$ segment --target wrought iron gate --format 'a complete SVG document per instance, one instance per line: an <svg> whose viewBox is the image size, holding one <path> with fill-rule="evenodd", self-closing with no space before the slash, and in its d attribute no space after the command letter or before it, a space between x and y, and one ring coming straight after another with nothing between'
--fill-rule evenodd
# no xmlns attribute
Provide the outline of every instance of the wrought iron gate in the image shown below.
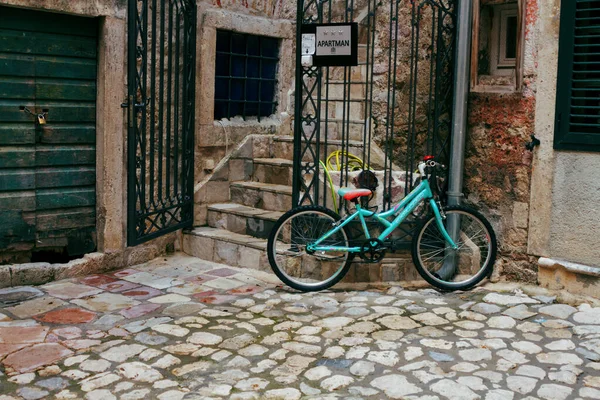
<svg viewBox="0 0 600 400"><path fill-rule="evenodd" d="M416 163L425 155L433 154L442 162L448 162L450 141L455 35L455 0L298 0L298 26L295 121L294 187L293 198L294 204L318 204L331 208L338 206L332 186L362 185L360 171L373 170L379 182L375 204L385 210L414 187ZM315 23L359 23L359 65L355 67L308 67L301 64L301 35L304 26ZM335 150L338 156L333 167L326 161Z"/></svg>
<svg viewBox="0 0 600 400"><path fill-rule="evenodd" d="M129 128L128 133L128 245L133 246L178 229L191 226L193 221L193 176L194 116L196 33L196 6L194 0L129 0L128 87Z"/></svg>

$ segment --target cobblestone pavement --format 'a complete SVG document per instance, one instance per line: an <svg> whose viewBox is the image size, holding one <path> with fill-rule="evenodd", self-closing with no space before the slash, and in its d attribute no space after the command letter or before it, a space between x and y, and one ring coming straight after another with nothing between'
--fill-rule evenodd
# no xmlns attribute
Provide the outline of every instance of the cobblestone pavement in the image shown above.
<svg viewBox="0 0 600 400"><path fill-rule="evenodd" d="M600 309L584 303L577 308L555 303L552 297L492 292L480 289L467 293L442 295L430 289L407 291L397 287L352 291L336 291L300 295L277 286L278 281L268 273L233 268L176 255L115 273L50 283L40 287L24 287L0 290L0 319L1 399L182 399L295 399L304 398L385 399L600 399Z"/></svg>

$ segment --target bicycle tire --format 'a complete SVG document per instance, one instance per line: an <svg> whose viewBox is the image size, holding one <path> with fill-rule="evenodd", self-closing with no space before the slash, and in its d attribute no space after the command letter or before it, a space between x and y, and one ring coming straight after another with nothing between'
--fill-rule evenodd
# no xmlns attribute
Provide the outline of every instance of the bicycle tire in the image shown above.
<svg viewBox="0 0 600 400"><path fill-rule="evenodd" d="M282 239L283 232L282 229L286 224L303 215L307 216L312 213L320 215L334 223L342 219L339 215L330 210L323 207L310 205L312 206L303 206L290 210L278 219L270 233L268 240L267 247L268 258L271 268L281 281L291 288L305 292L321 291L330 288L344 278L350 268L354 254L346 252L346 257L342 260L342 263L332 276L321 281L311 282L303 282L291 276L283 267L283 258L286 253L290 257L300 257L301 270L305 258L309 258L313 256L305 251L303 253L297 249L302 246L306 246L306 243L300 243L303 238L296 239L296 243L285 243L285 239ZM345 243L339 243L334 245L348 247L350 243L350 237L344 227L337 233L341 233ZM299 246L293 250L299 254L290 254L290 251L281 251L282 243L284 247L293 246ZM280 247L278 254L278 238ZM320 260L318 266L323 267Z"/></svg>
<svg viewBox="0 0 600 400"><path fill-rule="evenodd" d="M455 253L446 245L446 241L442 238L434 215L430 215L420 224L412 241L412 259L419 274L431 285L443 291L468 290L475 286L487 277L491 276L497 254L497 242L495 232L487 219L477 211L465 206L444 207L447 222L454 214L460 223L459 252L465 249L466 256L462 253ZM457 279L468 274L459 272L455 270L473 269L474 260L481 259L485 255L484 261L473 276L463 281L449 281L438 274L447 264L449 257L453 257L456 262L450 264L453 271L447 276L451 279ZM483 229L477 232L475 238L470 238L465 232L466 228L463 228L463 222L469 217ZM424 263L433 258L432 262L434 267L441 265L437 271ZM428 260L423 258L423 251L427 251L426 255L430 256ZM474 239L481 243L484 247L478 247Z"/></svg>

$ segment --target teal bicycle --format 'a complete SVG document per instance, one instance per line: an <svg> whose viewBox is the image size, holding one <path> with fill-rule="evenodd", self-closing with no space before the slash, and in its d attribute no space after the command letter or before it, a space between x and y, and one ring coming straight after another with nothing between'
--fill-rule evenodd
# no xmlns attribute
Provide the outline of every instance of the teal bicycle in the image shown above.
<svg viewBox="0 0 600 400"><path fill-rule="evenodd" d="M389 239L396 228L424 203L430 210L420 223L412 236L412 259L419 274L430 284L444 291L465 290L472 288L492 273L497 251L496 236L491 225L483 215L473 209L463 206L442 207L439 198L436 171L442 166L428 155L418 166L421 178L421 183L394 207L385 212L378 213L361 207L359 199L373 193L367 189L339 189L338 194L346 200L354 203L355 211L343 218L329 209L319 206L300 206L284 214L275 224L268 239L267 249L270 265L277 276L288 286L301 291L320 291L335 285L346 275L355 257L359 256L366 262L380 262L392 245ZM368 230L367 218L381 226L382 232L375 236ZM359 225L362 232L359 239L352 239L349 227Z"/></svg>

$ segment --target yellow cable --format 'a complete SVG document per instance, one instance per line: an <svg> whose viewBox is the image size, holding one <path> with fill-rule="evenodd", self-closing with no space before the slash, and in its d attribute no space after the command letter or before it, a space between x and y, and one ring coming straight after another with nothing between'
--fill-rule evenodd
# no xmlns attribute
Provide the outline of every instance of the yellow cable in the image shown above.
<svg viewBox="0 0 600 400"><path fill-rule="evenodd" d="M320 164L324 170L325 175L327 176L328 180L331 190L333 203L335 212L338 213L337 201L336 198L334 186L333 182L330 175L329 171L323 161L320 161Z"/></svg>

